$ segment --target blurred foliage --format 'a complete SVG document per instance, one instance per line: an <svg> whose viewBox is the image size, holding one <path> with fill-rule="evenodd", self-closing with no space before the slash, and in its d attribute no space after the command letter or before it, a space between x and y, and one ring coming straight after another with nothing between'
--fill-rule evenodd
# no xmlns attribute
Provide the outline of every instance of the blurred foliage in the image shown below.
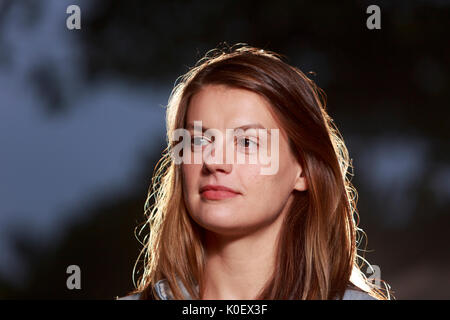
<svg viewBox="0 0 450 320"><path fill-rule="evenodd" d="M368 30L365 26L368 15L364 12L368 4L361 1L334 2L330 0L314 3L303 1L183 1L179 0L163 1L136 1L132 4L103 0L97 0L85 23L87 32L82 33L82 43L85 49L87 76L93 78L106 74L113 74L125 78L172 83L177 76L186 71L208 50L223 42L230 44L242 42L278 52L287 56L290 62L306 72L312 70L317 72L317 83L323 87L331 98L330 109L341 114L353 114L359 118L367 117L370 121L353 125L361 132L372 133L399 126L448 139L447 119L435 115L447 111L445 100L449 100L449 87L450 45L441 39L442 30L450 30L450 6L436 6L434 2L412 1L398 1L395 5L380 1L371 1L382 6L382 30ZM434 113L423 106L433 106ZM379 121L373 121L373 116L382 117Z"/></svg>
<svg viewBox="0 0 450 320"><path fill-rule="evenodd" d="M64 230L62 239L49 247L43 247L19 231L12 241L20 258L29 269L25 286L16 288L0 278L0 297L12 299L112 299L116 296L122 296L134 289L132 280L133 268L142 247L135 238L135 229L144 222L143 210L152 171L158 159L156 151L144 161L146 170L137 177L135 186L130 187L130 192L122 194L106 194L91 203L83 214L84 218L68 226L61 226ZM68 265L78 265L81 270L81 290L67 290L66 281L69 276L66 272Z"/></svg>

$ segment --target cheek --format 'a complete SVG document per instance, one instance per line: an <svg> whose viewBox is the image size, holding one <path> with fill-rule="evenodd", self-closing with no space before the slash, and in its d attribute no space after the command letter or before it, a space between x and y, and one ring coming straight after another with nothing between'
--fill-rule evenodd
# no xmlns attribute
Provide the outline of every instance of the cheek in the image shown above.
<svg viewBox="0 0 450 320"><path fill-rule="evenodd" d="M262 175L260 171L261 167L256 165L249 165L244 168L240 168L239 174L241 181L245 184L245 188L247 192L248 200L254 202L262 201L264 202L270 200L266 197L277 188L277 175Z"/></svg>
<svg viewBox="0 0 450 320"><path fill-rule="evenodd" d="M279 187L278 181L274 177L276 176L261 175L251 176L248 180L250 182L248 183L251 193L256 200L269 201L271 199L267 197L272 195L274 191L276 191Z"/></svg>
<svg viewBox="0 0 450 320"><path fill-rule="evenodd" d="M250 206L263 207L274 210L283 205L292 191L292 184L293 180L291 171L281 165L277 173L273 175L260 175L259 167L257 168L248 168L242 175L242 180L245 181L247 192L247 199Z"/></svg>
<svg viewBox="0 0 450 320"><path fill-rule="evenodd" d="M181 169L183 185L183 190L188 196L192 194L194 190L198 187L198 181L200 177L201 169L201 165L193 164L183 164Z"/></svg>

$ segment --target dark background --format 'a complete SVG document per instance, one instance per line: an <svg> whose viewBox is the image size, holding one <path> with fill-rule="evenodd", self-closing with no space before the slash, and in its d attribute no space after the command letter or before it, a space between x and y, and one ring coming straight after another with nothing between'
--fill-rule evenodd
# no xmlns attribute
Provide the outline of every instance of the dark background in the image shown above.
<svg viewBox="0 0 450 320"><path fill-rule="evenodd" d="M359 192L358 207L362 227L368 235L367 261L381 267L381 278L390 284L397 299L449 299L450 272L449 231L450 223L449 76L450 45L448 40L450 1L220 1L38 1L0 0L0 298L111 299L125 294L133 288L132 271L140 246L134 235L134 228L144 221L143 208L153 169L165 146L164 108L175 80L208 51L224 41L230 45L241 42L281 53L304 72L315 71L313 78L327 93L329 113L342 133L354 165L352 181ZM73 263L81 267L82 290L67 290L65 269ZM81 30L67 30L66 25L66 7L75 3L81 8ZM375 3L381 7L381 30L368 30L366 7Z"/></svg>

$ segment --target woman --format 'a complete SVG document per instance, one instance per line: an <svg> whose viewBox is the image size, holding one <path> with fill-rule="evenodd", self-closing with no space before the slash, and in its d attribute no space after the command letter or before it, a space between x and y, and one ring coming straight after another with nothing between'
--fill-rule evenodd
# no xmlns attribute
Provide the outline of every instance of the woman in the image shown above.
<svg viewBox="0 0 450 320"><path fill-rule="evenodd" d="M368 281L358 267L357 241L358 229L354 217L358 217L355 200L356 191L346 176L349 163L348 152L340 135L327 113L320 89L299 70L282 61L280 55L244 45L210 52L182 77L170 96L167 112L168 147L158 166L146 204L147 224L150 230L144 241L144 266L137 288L129 298L152 299L385 299L383 292Z"/></svg>

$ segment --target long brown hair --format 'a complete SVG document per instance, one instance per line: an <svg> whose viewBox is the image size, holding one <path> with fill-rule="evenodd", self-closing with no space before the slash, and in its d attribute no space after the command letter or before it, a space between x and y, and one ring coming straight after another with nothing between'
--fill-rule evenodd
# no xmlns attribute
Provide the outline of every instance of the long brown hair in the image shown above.
<svg viewBox="0 0 450 320"><path fill-rule="evenodd" d="M210 50L197 64L181 77L170 95L166 116L168 145L156 167L145 206L146 223L143 230L147 230L141 254L143 265L135 293L141 293L141 299L152 298L158 299L154 286L158 280L166 279L175 299L183 299L179 281L183 284L193 299L200 299L196 286L202 284L205 256L201 229L188 214L183 198L181 166L172 162L171 151L175 144L172 135L175 129L185 128L185 120L190 98L207 84L217 84L249 90L259 94L270 102L272 114L287 134L291 150L302 167L308 183L308 190L302 192L294 191L294 199L285 220L279 236L276 265L272 275L256 299L340 299L349 286L362 290L379 299L389 298L389 289L386 296L381 289L370 282L361 270L361 257L358 253L362 230L358 228L359 216L356 207L356 191L348 177L351 164L343 139L333 121L326 111L325 94L304 73L283 61L283 57L276 53L244 45Z"/></svg>

